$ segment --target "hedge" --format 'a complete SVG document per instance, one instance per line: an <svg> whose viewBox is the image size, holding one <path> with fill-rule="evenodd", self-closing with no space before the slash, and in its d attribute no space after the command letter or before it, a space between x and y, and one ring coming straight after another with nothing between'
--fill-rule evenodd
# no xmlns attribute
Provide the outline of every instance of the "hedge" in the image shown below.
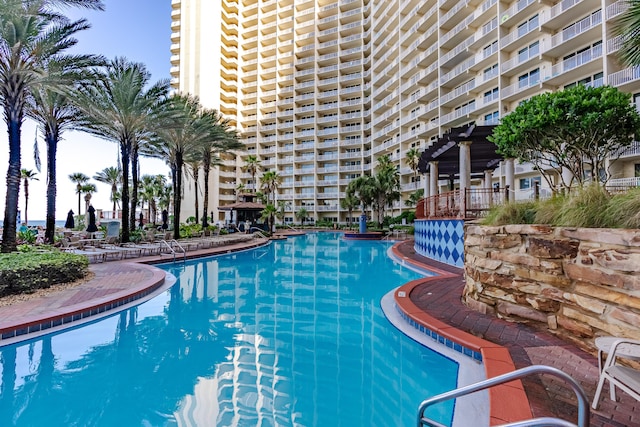
<svg viewBox="0 0 640 427"><path fill-rule="evenodd" d="M17 252L4 254L0 254L0 296L25 293L31 293L38 289L47 288L54 284L67 283L83 278L88 274L88 259L81 255L53 251L40 253L21 253Z"/></svg>

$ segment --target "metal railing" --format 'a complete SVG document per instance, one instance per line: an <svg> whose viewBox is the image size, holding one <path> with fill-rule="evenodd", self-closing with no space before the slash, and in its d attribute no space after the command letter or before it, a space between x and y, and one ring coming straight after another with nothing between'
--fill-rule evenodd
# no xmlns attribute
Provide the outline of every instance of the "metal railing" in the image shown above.
<svg viewBox="0 0 640 427"><path fill-rule="evenodd" d="M160 243L165 246L166 246L169 251L169 253L173 255L173 262L177 261L176 260L176 250L174 249L174 245L181 250L180 251L183 255L183 261L186 262L186 251L180 244L177 240L173 239L169 241L165 240L161 240Z"/></svg>
<svg viewBox="0 0 640 427"><path fill-rule="evenodd" d="M567 374L560 370L549 366L541 365L533 365L489 379L444 393L425 400L419 405L417 424L418 427L447 427L442 424L435 421L431 420L425 416L425 411L429 406L466 395L515 380L523 378L532 374L547 374L555 376L565 381L573 390L576 395L578 402L578 423L574 424L565 420L551 417L538 418L514 422L508 424L504 424L500 427L535 427L539 426L580 427L588 427L590 419L589 405L585 393L580 384Z"/></svg>

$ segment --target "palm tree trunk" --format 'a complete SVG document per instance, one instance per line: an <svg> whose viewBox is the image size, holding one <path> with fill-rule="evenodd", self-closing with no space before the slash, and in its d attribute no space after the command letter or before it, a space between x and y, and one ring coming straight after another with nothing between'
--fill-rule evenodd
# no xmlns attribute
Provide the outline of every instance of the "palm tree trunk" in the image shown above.
<svg viewBox="0 0 640 427"><path fill-rule="evenodd" d="M116 219L116 199L115 194L117 191L117 187L114 183L112 186L111 192L111 196L113 203L113 219Z"/></svg>
<svg viewBox="0 0 640 427"><path fill-rule="evenodd" d="M195 212L196 224L199 223L200 219L199 214L199 203L198 188L199 172L199 168L194 169L194 183L195 195L194 199L195 203Z"/></svg>
<svg viewBox="0 0 640 427"><path fill-rule="evenodd" d="M122 227L122 242L124 243L129 242L130 237L129 210L129 188L128 184L129 176L130 146L127 140L120 143L122 167L122 221L121 219Z"/></svg>
<svg viewBox="0 0 640 427"><path fill-rule="evenodd" d="M209 177L211 165L211 153L205 153L203 160L204 178L204 185L203 208L203 212L202 225L203 229L208 226L208 215L207 217L209 199L208 195L209 191Z"/></svg>
<svg viewBox="0 0 640 427"><path fill-rule="evenodd" d="M175 168L174 173L174 215L173 219L174 237L175 239L179 239L180 235L180 231L179 229L180 223L180 216L182 193L181 195L182 187L182 170L183 160L181 154L176 154Z"/></svg>
<svg viewBox="0 0 640 427"><path fill-rule="evenodd" d="M131 203L131 207L130 218L131 229L136 229L136 208L138 204L138 172L139 168L138 161L138 144L139 143L135 142L132 144L131 159L132 185Z"/></svg>
<svg viewBox="0 0 640 427"><path fill-rule="evenodd" d="M54 244L55 222L56 200L57 191L56 184L56 161L57 143L58 139L57 135L48 134L45 136L47 147L47 185L46 196L47 200L46 217L45 242L50 244Z"/></svg>
<svg viewBox="0 0 640 427"><path fill-rule="evenodd" d="M12 252L16 250L18 200L19 198L21 162L20 150L22 114L9 108L5 108L5 117L9 118L8 128L9 144L9 166L6 179L6 189L5 208L1 252L5 253Z"/></svg>
<svg viewBox="0 0 640 427"><path fill-rule="evenodd" d="M24 222L27 226L28 224L28 200L29 196L28 187L28 179L24 179L24 185L25 205L25 209Z"/></svg>

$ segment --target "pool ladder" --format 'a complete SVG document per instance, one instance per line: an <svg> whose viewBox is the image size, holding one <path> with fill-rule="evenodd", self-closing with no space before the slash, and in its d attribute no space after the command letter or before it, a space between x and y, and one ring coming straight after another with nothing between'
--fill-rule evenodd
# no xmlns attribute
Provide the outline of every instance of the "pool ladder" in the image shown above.
<svg viewBox="0 0 640 427"><path fill-rule="evenodd" d="M574 424L565 420L552 417L545 417L519 421L501 425L500 427L540 427L544 426L555 427L588 427L590 418L589 405L585 394L581 386L572 377L558 369L549 366L541 365L533 365L473 384L444 393L425 400L419 405L417 427L446 427L446 426L430 419L425 416L425 412L428 407L437 403L453 399L534 374L549 374L563 379L573 390L576 395L578 402L578 425Z"/></svg>

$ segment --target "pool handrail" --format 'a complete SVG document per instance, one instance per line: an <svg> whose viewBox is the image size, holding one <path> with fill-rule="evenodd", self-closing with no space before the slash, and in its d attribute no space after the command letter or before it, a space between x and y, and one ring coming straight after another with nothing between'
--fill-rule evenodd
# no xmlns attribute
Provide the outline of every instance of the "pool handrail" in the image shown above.
<svg viewBox="0 0 640 427"><path fill-rule="evenodd" d="M424 413L429 406L472 393L534 374L549 374L563 379L573 390L576 395L578 402L578 423L577 425L561 419L548 417L525 420L502 425L501 427L526 427L547 426L570 427L588 427L590 420L589 404L584 391L578 382L570 376L559 369L544 365L534 365L501 375L428 398L421 403L418 410L418 427L447 427L425 417Z"/></svg>

